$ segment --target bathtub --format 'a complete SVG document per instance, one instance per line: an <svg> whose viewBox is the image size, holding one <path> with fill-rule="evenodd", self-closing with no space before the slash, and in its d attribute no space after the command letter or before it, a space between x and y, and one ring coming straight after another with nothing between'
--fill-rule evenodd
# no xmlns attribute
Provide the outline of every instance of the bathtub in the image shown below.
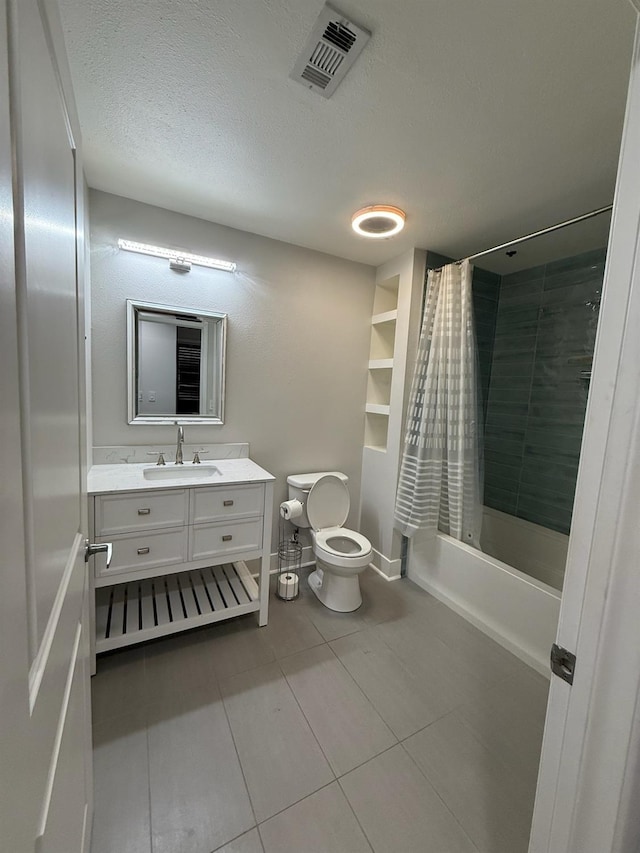
<svg viewBox="0 0 640 853"><path fill-rule="evenodd" d="M556 636L568 537L547 529L489 508L485 508L481 541L483 551L479 551L444 534L428 535L419 530L410 541L407 557L407 572L409 579L442 601L477 627L544 675L549 675L549 653Z"/></svg>
<svg viewBox="0 0 640 853"><path fill-rule="evenodd" d="M481 551L562 592L569 536L485 506L481 536Z"/></svg>

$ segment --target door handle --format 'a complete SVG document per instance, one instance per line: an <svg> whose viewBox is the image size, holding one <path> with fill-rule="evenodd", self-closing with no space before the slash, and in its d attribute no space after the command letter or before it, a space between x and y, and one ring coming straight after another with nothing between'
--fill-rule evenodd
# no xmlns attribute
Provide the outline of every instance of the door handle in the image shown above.
<svg viewBox="0 0 640 853"><path fill-rule="evenodd" d="M108 568L112 559L112 543L90 543L88 539L85 542L85 562L87 562L90 557L98 553L105 552L106 554L106 568Z"/></svg>

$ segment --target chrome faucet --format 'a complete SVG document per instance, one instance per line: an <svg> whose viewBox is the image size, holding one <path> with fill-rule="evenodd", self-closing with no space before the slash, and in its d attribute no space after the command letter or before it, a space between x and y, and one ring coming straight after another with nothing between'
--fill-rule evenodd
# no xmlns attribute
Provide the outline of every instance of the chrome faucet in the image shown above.
<svg viewBox="0 0 640 853"><path fill-rule="evenodd" d="M178 428L177 433L177 440L175 462L176 465L183 465L183 455L184 433L183 427L179 425L176 420L175 424Z"/></svg>

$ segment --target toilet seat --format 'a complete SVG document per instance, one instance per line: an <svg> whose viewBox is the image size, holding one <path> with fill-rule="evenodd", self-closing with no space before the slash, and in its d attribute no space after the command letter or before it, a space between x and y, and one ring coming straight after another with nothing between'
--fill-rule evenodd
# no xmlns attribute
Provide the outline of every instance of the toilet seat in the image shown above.
<svg viewBox="0 0 640 853"><path fill-rule="evenodd" d="M313 533L313 549L317 560L336 571L347 570L351 573L356 572L370 564L372 555L372 547L369 541L361 534L342 527L334 527ZM332 540L341 540L349 546L353 546L353 550L345 550L331 545Z"/></svg>
<svg viewBox="0 0 640 853"><path fill-rule="evenodd" d="M337 568L358 569L368 565L371 557L372 547L368 539L358 532L343 527L349 512L350 501L348 490L343 480L332 474L327 474L317 480L310 490L306 504L307 515L313 530L314 551L317 557L326 564Z"/></svg>
<svg viewBox="0 0 640 853"><path fill-rule="evenodd" d="M371 544L368 539L361 534L343 527L334 527L324 529L315 533L315 543L318 548L328 553L339 557L356 558L371 552ZM347 548L341 547L339 543L332 544L332 540L340 540L344 540L348 543ZM349 549L349 545L354 546Z"/></svg>

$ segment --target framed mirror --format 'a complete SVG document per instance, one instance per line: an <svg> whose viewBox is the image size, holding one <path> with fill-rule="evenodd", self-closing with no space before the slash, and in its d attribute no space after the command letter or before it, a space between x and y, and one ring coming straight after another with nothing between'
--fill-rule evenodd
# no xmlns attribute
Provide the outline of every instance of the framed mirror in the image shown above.
<svg viewBox="0 0 640 853"><path fill-rule="evenodd" d="M220 424L224 422L225 360L227 314L127 300L128 423L133 424L172 424L177 420L182 424L197 423Z"/></svg>

